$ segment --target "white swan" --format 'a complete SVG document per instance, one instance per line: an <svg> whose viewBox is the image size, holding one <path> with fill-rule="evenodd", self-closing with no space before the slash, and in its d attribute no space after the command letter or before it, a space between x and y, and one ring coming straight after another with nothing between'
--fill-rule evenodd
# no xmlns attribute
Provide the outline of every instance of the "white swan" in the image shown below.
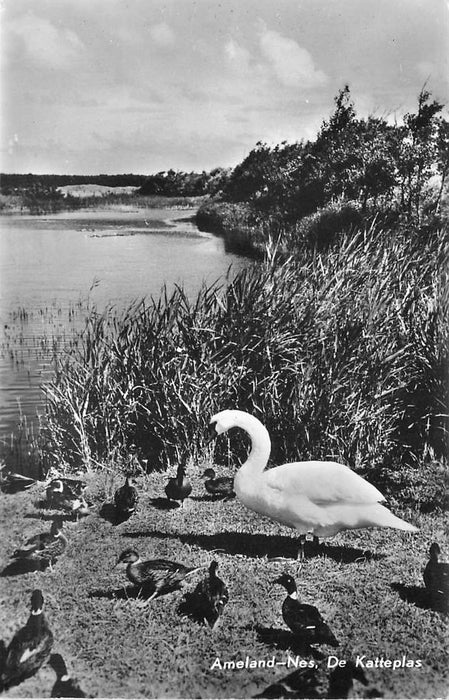
<svg viewBox="0 0 449 700"><path fill-rule="evenodd" d="M418 528L395 516L378 501L386 500L380 491L346 466L335 462L315 461L289 463L264 471L270 455L271 445L269 433L258 419L245 412L237 410L224 410L211 417L209 429L213 438L236 426L246 431L251 439L251 450L247 460L239 469L234 480L234 488L237 498L250 509L297 530L300 535L300 557L304 557L304 541L307 533L312 533L316 537L329 537L343 530L370 527L389 527L414 532Z"/></svg>

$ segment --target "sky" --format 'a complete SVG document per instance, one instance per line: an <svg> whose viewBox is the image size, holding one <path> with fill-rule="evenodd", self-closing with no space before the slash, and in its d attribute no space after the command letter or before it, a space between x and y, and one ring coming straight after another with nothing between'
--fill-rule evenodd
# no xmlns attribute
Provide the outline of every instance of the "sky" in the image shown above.
<svg viewBox="0 0 449 700"><path fill-rule="evenodd" d="M424 84L436 100L449 105L449 2L445 0L0 0L1 44L1 135L0 168L2 172L73 174L125 173L150 174L161 170L208 171L216 167L232 167L241 162L259 140L269 144L314 139L323 120L329 118L338 91L348 84L360 118L372 114L400 121L403 114L416 109L417 97Z"/></svg>

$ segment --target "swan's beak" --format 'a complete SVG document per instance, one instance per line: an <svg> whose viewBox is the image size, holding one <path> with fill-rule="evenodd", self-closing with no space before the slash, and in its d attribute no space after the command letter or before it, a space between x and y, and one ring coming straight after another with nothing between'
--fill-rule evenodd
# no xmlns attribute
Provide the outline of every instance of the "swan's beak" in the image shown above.
<svg viewBox="0 0 449 700"><path fill-rule="evenodd" d="M217 437L216 426L216 422L211 422L213 423L210 423L207 429L208 433L206 439L206 444L208 444Z"/></svg>

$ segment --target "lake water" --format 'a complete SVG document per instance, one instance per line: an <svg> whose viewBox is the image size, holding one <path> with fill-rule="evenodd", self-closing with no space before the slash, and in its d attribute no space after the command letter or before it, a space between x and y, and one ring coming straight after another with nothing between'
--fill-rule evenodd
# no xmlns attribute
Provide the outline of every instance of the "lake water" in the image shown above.
<svg viewBox="0 0 449 700"><path fill-rule="evenodd" d="M163 285L182 284L189 295L193 296L205 280L210 283L225 276L231 264L231 274L249 263L247 259L225 251L222 239L200 231L189 218L194 212L187 210L121 208L113 211L65 212L49 216L5 216L0 218L0 318L4 332L0 348L0 454L5 454L5 439L16 429L20 412L30 421L37 425L37 416L43 412L41 386L51 371L52 343L59 349L76 325L81 301L89 299L100 309L111 303L122 309L141 297L158 296Z"/></svg>

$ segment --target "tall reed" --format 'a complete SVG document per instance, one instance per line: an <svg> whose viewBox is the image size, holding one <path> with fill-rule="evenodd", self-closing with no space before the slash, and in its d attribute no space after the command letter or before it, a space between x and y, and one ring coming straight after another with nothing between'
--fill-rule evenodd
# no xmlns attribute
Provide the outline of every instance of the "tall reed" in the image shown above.
<svg viewBox="0 0 449 700"><path fill-rule="evenodd" d="M385 465L416 464L426 456L440 457L445 453L447 392L446 376L448 339L447 316L446 243L442 233L436 233L425 243L373 227L342 238L324 253L312 252L278 262L275 246L264 263L247 269L220 284L204 286L192 301L179 286L170 295L165 288L159 298L135 303L122 313L111 307L101 313L92 308L82 335L60 363L54 381L47 386L48 404L47 429L52 457L72 465L96 465L126 452L134 443L150 469L163 468L181 452L196 460L204 449L202 435L211 414L234 406L256 415L266 424L273 439L273 461L315 458L329 458L343 461L365 472ZM224 457L226 448L218 443L216 457ZM237 439L237 451L245 444Z"/></svg>

